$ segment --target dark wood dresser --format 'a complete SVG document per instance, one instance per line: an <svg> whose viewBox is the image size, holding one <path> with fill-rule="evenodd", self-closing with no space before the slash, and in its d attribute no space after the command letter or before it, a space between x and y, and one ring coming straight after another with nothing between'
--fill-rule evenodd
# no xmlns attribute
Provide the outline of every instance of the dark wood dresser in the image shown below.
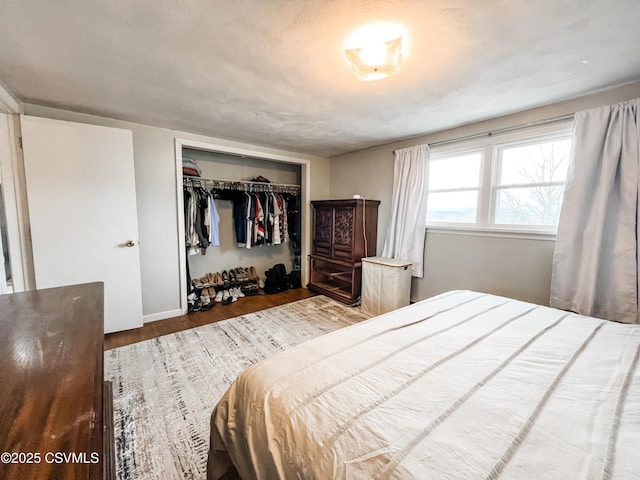
<svg viewBox="0 0 640 480"><path fill-rule="evenodd" d="M310 281L308 289L323 294L346 304L353 304L361 294L361 258L376 255L378 207L381 201L360 199L338 200L312 201L313 211L313 244L310 259Z"/></svg>
<svg viewBox="0 0 640 480"><path fill-rule="evenodd" d="M0 436L2 461L0 465L0 479L94 479L113 478L113 458L105 458L113 453L112 440L105 440L110 434L111 420L111 398L105 398L103 375L104 322L103 317L103 283L90 283L0 296Z"/></svg>

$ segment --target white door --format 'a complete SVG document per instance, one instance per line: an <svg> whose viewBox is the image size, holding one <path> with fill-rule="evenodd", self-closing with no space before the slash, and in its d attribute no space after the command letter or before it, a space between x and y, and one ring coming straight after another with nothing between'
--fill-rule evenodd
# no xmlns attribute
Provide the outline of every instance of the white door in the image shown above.
<svg viewBox="0 0 640 480"><path fill-rule="evenodd" d="M132 132L128 130L68 122L22 115L21 119L27 193L36 285L38 289L98 281L104 281L105 320L105 333L140 327L142 323L142 309Z"/></svg>

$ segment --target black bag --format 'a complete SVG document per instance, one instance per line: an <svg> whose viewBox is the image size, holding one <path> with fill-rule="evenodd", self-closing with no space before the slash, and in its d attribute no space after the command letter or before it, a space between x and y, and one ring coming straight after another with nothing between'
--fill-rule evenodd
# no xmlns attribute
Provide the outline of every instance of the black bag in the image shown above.
<svg viewBox="0 0 640 480"><path fill-rule="evenodd" d="M277 264L265 272L265 281L264 292L268 294L276 293L287 290L289 281L284 264Z"/></svg>
<svg viewBox="0 0 640 480"><path fill-rule="evenodd" d="M290 288L295 289L301 288L302 287L301 280L301 271L299 270L294 270L290 272L289 277L289 282Z"/></svg>

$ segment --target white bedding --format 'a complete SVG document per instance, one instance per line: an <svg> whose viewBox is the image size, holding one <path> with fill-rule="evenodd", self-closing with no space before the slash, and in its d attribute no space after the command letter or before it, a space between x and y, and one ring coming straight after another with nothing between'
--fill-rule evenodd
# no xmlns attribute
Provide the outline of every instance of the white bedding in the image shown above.
<svg viewBox="0 0 640 480"><path fill-rule="evenodd" d="M216 480L234 463L242 479L459 479L493 478L560 479L640 478L640 325L627 325L582 316L496 296L456 290L318 338L269 358L242 373L225 394L212 415L208 476Z"/></svg>

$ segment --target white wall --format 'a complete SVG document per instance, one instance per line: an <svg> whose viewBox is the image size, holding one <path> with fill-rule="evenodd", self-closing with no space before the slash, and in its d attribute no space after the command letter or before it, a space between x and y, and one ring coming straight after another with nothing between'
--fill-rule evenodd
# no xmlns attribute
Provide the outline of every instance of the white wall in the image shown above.
<svg viewBox="0 0 640 480"><path fill-rule="evenodd" d="M472 289L516 298L541 304L548 304L554 241L482 236L465 236L427 231L425 246L425 277L421 279L414 278L412 284L412 300L417 301L451 289ZM347 198L356 193L368 198L380 200L378 231L378 253L381 252L390 216L393 175L393 150L427 143L431 143L528 123L573 113L577 111L640 97L640 81L618 88L462 127L402 141L332 158L330 175L332 198Z"/></svg>
<svg viewBox="0 0 640 480"><path fill-rule="evenodd" d="M176 314L180 307L179 243L177 225L178 220L177 207L175 153L175 138L204 143L251 149L266 153L286 155L310 161L311 180L310 199L326 199L329 195L329 160L322 158L271 149L188 133L47 107L25 104L24 109L26 114L63 120L130 129L133 134L142 283L143 311L147 321L161 319L165 313Z"/></svg>
<svg viewBox="0 0 640 480"><path fill-rule="evenodd" d="M237 247L233 225L232 204L231 200L216 200L217 209L220 216L219 230L220 238L220 247L208 247L205 255L189 255L188 259L192 278L201 277L210 272L219 272L233 268L254 266L260 276L264 277L264 272L277 263L283 263L289 272L293 267L293 254L290 242L279 245L266 245L249 249ZM184 155L197 161L202 170L202 177L230 180L241 180L246 181L261 175L274 183L301 185L301 166L258 159L252 159L217 153L184 149Z"/></svg>

